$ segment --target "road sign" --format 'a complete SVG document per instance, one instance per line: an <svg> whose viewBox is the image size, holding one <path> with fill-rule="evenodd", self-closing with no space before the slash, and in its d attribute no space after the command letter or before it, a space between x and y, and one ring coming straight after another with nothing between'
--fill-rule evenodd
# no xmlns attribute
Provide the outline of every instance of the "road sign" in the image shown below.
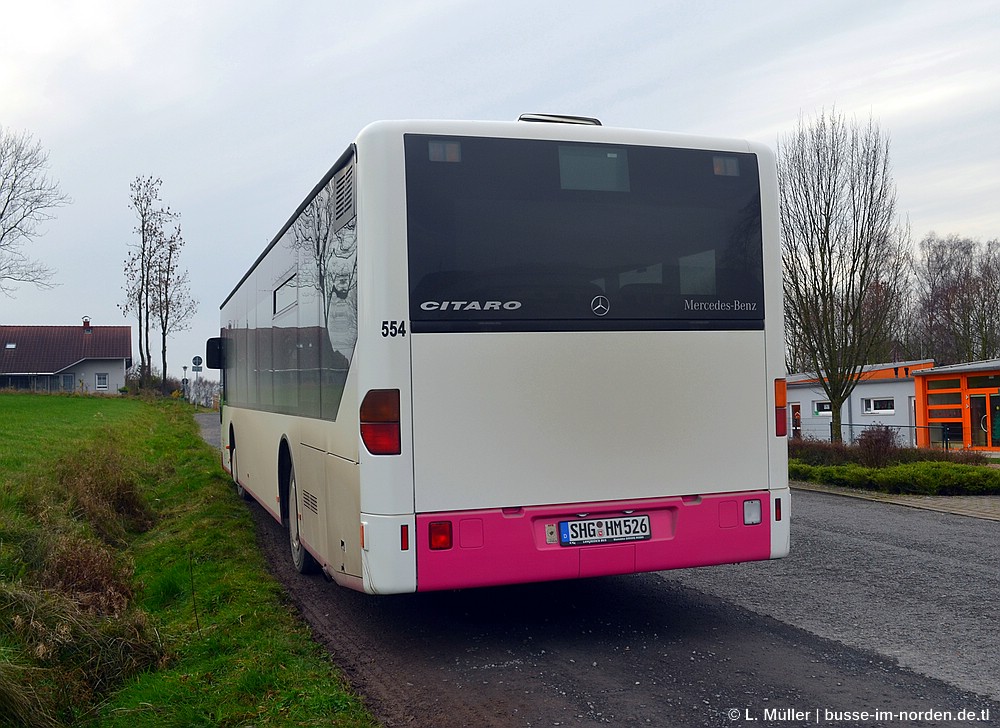
<svg viewBox="0 0 1000 728"><path fill-rule="evenodd" d="M201 366L203 362L203 360L201 356L194 356L192 360L192 364L197 367Z"/></svg>

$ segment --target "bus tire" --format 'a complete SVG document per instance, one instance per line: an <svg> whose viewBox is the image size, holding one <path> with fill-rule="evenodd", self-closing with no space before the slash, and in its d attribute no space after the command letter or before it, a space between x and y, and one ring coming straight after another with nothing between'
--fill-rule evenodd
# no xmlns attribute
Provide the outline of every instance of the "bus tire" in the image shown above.
<svg viewBox="0 0 1000 728"><path fill-rule="evenodd" d="M293 566L298 573L303 574L315 573L318 569L318 565L313 556L309 553L301 542L299 528L299 513L297 487L294 467L290 465L289 476L288 501L288 523L289 543Z"/></svg>

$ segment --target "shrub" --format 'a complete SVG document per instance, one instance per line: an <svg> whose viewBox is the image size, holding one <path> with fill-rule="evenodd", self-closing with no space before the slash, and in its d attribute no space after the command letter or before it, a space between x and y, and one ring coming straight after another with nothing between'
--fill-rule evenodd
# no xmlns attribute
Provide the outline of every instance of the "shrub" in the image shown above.
<svg viewBox="0 0 1000 728"><path fill-rule="evenodd" d="M810 465L838 465L851 462L852 458L850 450L845 444L807 438L793 438L788 441L788 449L789 457Z"/></svg>
<svg viewBox="0 0 1000 728"><path fill-rule="evenodd" d="M867 489L871 489L873 484L871 476L871 469L852 463L838 466L819 466L813 469L813 477L821 482L834 485Z"/></svg>
<svg viewBox="0 0 1000 728"><path fill-rule="evenodd" d="M814 466L793 459L789 463L789 479L900 494L940 495L1000 495L1000 469L946 462L927 462L898 464L880 468L869 468L854 464L834 466Z"/></svg>
<svg viewBox="0 0 1000 728"><path fill-rule="evenodd" d="M808 464L796 459L790 459L788 465L788 475L790 480L811 481L815 481L814 470L814 466Z"/></svg>
<svg viewBox="0 0 1000 728"><path fill-rule="evenodd" d="M882 424L874 424L867 427L858 438L856 447L860 463L866 467L877 468L884 467L897 460L897 454L899 447L897 435L894 429Z"/></svg>
<svg viewBox="0 0 1000 728"><path fill-rule="evenodd" d="M968 465L987 465L993 461L982 453L972 450L948 450L921 448L900 448L896 454L896 462L901 463L934 462L949 462Z"/></svg>
<svg viewBox="0 0 1000 728"><path fill-rule="evenodd" d="M879 490L892 493L904 493L934 495L1000 495L1000 470L996 469L944 462L927 462L925 463L910 463L887 468L874 474L873 478Z"/></svg>
<svg viewBox="0 0 1000 728"><path fill-rule="evenodd" d="M957 463L971 465L984 465L991 462L984 454L974 451L950 450L904 447L899 446L898 434L894 433L890 426L874 425L864 430L858 439L858 444L853 446L808 438L788 439L788 457L809 465L839 465L854 463L875 467L884 467L891 464L933 461Z"/></svg>

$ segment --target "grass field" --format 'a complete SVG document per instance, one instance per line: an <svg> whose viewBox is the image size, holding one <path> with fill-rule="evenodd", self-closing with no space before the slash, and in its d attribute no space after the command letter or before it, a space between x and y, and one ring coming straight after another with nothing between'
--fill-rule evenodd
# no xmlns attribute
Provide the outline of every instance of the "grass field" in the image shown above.
<svg viewBox="0 0 1000 728"><path fill-rule="evenodd" d="M236 497L212 450L200 439L189 406L177 402L0 393L0 725L51 726L376 726L302 624L263 565L246 506Z"/></svg>

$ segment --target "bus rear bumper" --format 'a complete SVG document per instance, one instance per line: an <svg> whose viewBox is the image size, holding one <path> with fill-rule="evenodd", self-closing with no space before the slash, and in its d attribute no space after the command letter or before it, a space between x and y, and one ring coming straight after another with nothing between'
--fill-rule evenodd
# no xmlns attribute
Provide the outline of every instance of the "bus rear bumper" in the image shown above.
<svg viewBox="0 0 1000 728"><path fill-rule="evenodd" d="M654 571L770 559L787 554L787 538L789 510L788 491L759 491L610 502L422 514L416 515L417 591L428 591ZM625 536L639 540L562 546L560 533L568 527L561 524L582 520L603 523L605 519L630 518L648 516L649 535ZM430 532L450 532L450 546L431 548ZM452 524L443 530L442 523Z"/></svg>

